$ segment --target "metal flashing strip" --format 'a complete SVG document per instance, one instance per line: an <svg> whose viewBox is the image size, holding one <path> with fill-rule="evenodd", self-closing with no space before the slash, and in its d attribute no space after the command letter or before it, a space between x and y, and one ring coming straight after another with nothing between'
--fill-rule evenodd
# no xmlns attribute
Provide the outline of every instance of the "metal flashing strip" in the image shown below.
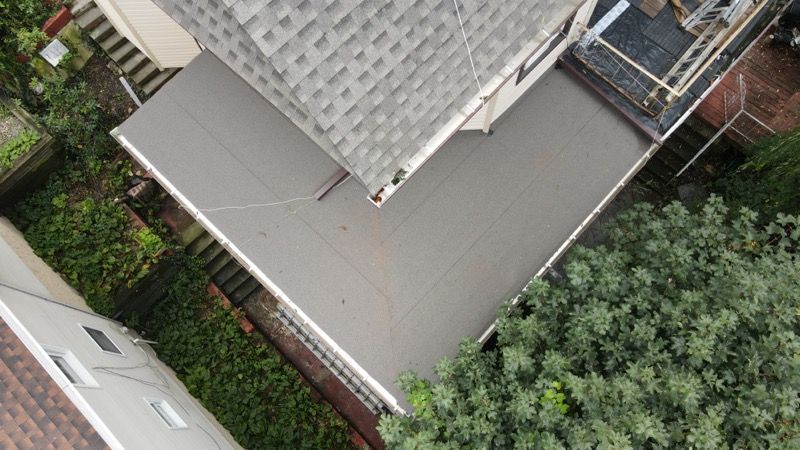
<svg viewBox="0 0 800 450"><path fill-rule="evenodd" d="M605 209L608 205L645 165L662 145L654 141L648 150L634 165L602 200L596 208L584 219L567 239L546 262L532 278L538 279L545 275L576 241L585 230ZM497 321L495 319L479 338L479 342L483 344L496 332ZM518 294L511 302L513 307L517 305L521 299Z"/></svg>
<svg viewBox="0 0 800 450"><path fill-rule="evenodd" d="M406 415L406 411L400 406L396 398L362 367L289 298L281 289L234 244L183 194L140 152L115 128L110 133L133 158L155 177L168 194L177 200L190 215L196 220L253 276L279 300L295 316L304 327L309 327L319 340L332 349L333 353L345 363L368 386L391 408L393 413Z"/></svg>

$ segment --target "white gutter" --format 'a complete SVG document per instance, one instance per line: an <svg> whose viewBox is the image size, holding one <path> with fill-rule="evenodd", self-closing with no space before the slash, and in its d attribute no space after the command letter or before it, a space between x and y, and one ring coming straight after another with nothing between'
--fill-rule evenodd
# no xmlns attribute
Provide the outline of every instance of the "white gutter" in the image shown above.
<svg viewBox="0 0 800 450"><path fill-rule="evenodd" d="M106 424L80 392L55 365L42 346L4 302L0 299L0 317L16 335L53 380L62 390L67 397L83 415L98 434L111 449L121 449L125 448Z"/></svg>
<svg viewBox="0 0 800 450"><path fill-rule="evenodd" d="M140 152L115 128L110 133L133 158L155 177L159 184L189 212L221 246L231 253L238 262L294 314L299 319L303 326L309 327L315 335L331 349L336 356L346 363L351 370L388 405L392 408L394 413L406 415L406 411L400 406L396 398L390 393L362 367L289 298L277 285L233 243L184 195Z"/></svg>

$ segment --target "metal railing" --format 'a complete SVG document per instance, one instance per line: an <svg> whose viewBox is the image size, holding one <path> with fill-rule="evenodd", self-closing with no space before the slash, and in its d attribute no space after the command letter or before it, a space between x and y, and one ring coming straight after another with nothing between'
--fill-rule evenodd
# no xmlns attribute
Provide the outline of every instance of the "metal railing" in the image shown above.
<svg viewBox="0 0 800 450"><path fill-rule="evenodd" d="M739 74L737 78L738 92L730 93L726 91L724 94L724 123L717 132L673 178L678 178L709 148L724 134L729 131L736 133L749 143L754 143L757 139L776 133L773 129L749 112L746 109L747 90L743 75Z"/></svg>

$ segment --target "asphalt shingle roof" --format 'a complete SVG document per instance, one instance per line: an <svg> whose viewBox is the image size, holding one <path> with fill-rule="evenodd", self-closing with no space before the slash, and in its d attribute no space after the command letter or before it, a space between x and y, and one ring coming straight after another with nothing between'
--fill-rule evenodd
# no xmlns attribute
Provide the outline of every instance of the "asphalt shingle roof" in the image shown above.
<svg viewBox="0 0 800 450"><path fill-rule="evenodd" d="M101 437L5 322L0 318L0 448L35 449L55 448L86 449L100 449L108 447Z"/></svg>
<svg viewBox="0 0 800 450"><path fill-rule="evenodd" d="M373 194L390 181L401 167L478 93L452 0L339 1L281 0L153 0L276 107L338 163L347 169ZM457 0L478 74L483 83L487 82L547 24L566 19L580 0Z"/></svg>

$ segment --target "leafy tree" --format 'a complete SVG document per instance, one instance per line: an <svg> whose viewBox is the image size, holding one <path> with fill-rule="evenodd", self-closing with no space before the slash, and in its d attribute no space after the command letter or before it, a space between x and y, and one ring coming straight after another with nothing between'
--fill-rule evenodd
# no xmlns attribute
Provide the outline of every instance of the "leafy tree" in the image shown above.
<svg viewBox="0 0 800 450"><path fill-rule="evenodd" d="M754 225L756 214L745 209L732 215L719 198L713 196L696 215L676 202L659 211L645 204L635 206L611 225L609 247L577 248L570 253L563 282L532 281L520 295L522 307L500 313L497 349L485 353L473 339L464 341L456 358L442 360L435 369L440 381L433 384L412 374L404 374L399 381L415 411L409 417L384 417L379 428L390 448L619 448L800 448L800 259L797 254L800 231L796 217L781 216L765 229Z"/></svg>
<svg viewBox="0 0 800 450"><path fill-rule="evenodd" d="M772 217L779 212L794 214L800 214L800 152L800 127L790 132L772 135L757 142L747 150L748 155L744 163L712 184L712 189L721 193L731 206L747 205L767 218Z"/></svg>

